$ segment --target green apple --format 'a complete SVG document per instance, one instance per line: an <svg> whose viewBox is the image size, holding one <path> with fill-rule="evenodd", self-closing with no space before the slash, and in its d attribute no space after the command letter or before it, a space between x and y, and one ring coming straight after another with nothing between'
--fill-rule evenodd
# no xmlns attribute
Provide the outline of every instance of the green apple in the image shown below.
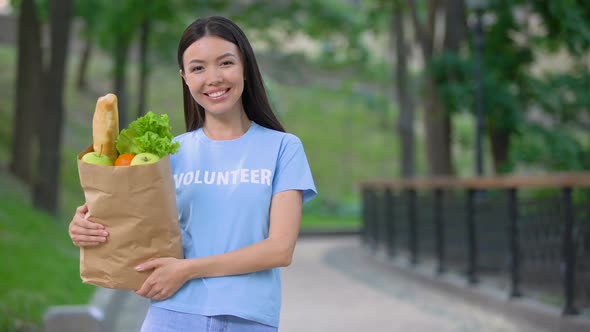
<svg viewBox="0 0 590 332"><path fill-rule="evenodd" d="M143 165L155 163L161 159L160 157L154 154L145 152L146 153L140 153L135 156L132 160L130 164L132 166L139 165Z"/></svg>
<svg viewBox="0 0 590 332"><path fill-rule="evenodd" d="M87 163L99 165L111 166L113 165L113 161L106 155L98 152L88 152L82 156L81 160Z"/></svg>

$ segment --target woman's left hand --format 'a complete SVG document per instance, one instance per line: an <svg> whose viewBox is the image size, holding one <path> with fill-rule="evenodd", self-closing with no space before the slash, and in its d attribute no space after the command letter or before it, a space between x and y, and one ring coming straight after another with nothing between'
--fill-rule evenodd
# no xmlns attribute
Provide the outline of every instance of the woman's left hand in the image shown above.
<svg viewBox="0 0 590 332"><path fill-rule="evenodd" d="M154 300L163 300L168 298L174 294L187 280L186 273L182 270L184 260L170 257L160 258L151 260L136 267L136 271L141 271L154 270L145 281L140 289L136 291L136 294Z"/></svg>

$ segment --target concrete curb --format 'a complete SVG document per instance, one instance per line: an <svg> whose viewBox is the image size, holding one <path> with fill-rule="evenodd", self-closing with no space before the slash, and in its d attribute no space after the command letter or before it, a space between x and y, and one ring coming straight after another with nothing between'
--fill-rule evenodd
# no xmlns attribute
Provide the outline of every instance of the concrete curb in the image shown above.
<svg viewBox="0 0 590 332"><path fill-rule="evenodd" d="M45 313L43 319L44 325L43 332L77 332L81 331L88 332L110 332L114 330L114 325L128 292L126 291L101 288L97 288L89 304L87 305L73 305L51 306Z"/></svg>
<svg viewBox="0 0 590 332"><path fill-rule="evenodd" d="M520 298L509 298L508 294L491 287L483 285L469 286L466 280L462 280L449 274L444 274L440 276L434 276L434 266L428 272L426 268L415 268L400 260L388 258L384 253L380 253L365 247L365 255L374 259L378 262L386 265L392 269L398 274L450 297L457 297L471 304L494 311L512 319L524 322L534 327L539 331L562 332L590 332L590 319L584 316L563 316L559 309L524 297Z"/></svg>

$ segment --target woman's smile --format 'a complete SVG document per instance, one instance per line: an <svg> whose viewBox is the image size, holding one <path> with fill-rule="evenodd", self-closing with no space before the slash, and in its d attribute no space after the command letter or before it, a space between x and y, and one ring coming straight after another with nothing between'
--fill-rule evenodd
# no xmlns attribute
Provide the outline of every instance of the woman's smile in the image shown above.
<svg viewBox="0 0 590 332"><path fill-rule="evenodd" d="M211 99L215 100L219 100L226 96L227 92L231 91L230 90L230 88L226 88L228 89L224 89L212 91L204 93L207 96Z"/></svg>

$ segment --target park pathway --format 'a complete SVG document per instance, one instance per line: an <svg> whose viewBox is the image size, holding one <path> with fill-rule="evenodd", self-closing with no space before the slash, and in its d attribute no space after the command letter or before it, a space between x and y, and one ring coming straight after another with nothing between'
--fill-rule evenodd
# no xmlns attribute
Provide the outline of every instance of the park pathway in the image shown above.
<svg viewBox="0 0 590 332"><path fill-rule="evenodd" d="M294 262L290 267L284 270L284 301L280 332L324 332L328 331L351 332L377 331L406 332L466 332L470 331L489 332L532 332L532 329L480 308L469 306L460 299L447 296L405 277L393 274L389 268L364 249L356 237L344 238L313 238L301 240L297 247Z"/></svg>
<svg viewBox="0 0 590 332"><path fill-rule="evenodd" d="M535 329L480 307L470 306L458 297L451 297L401 275L397 275L382 262L376 259L362 247L357 237L313 237L301 239L298 243L293 263L283 270L283 304L280 332L363 332L367 331L458 332L478 331L483 332L531 332ZM116 323L116 330L120 332L138 331L147 308L147 302L131 292L123 304L121 318Z"/></svg>
<svg viewBox="0 0 590 332"><path fill-rule="evenodd" d="M401 275L396 274L362 247L357 236L341 237L313 237L300 239L292 265L283 270L283 303L280 332L362 332L366 331L459 332L527 332L538 331L519 321L515 321L480 307L469 305L458 297L449 296ZM117 323L117 331L123 332L138 331L147 307L146 301L130 292L123 307L121 318Z"/></svg>

